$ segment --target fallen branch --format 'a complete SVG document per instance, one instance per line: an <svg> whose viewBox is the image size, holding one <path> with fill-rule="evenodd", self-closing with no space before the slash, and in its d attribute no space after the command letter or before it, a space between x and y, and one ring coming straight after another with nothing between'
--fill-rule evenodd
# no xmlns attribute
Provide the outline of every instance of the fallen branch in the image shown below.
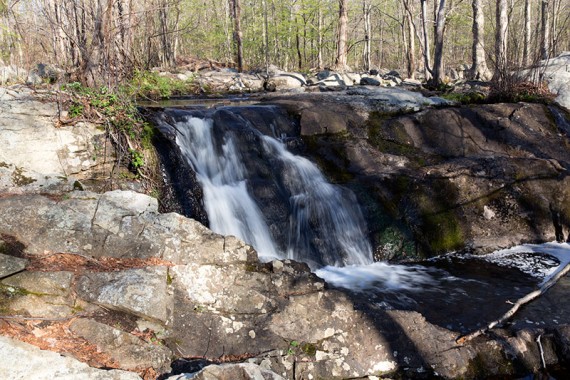
<svg viewBox="0 0 570 380"><path fill-rule="evenodd" d="M490 323L486 326L482 328L467 334L461 336L456 339L456 343L463 344L484 333L504 323L514 315L520 308L522 306L528 303L542 295L570 271L570 262L555 273L552 277L536 290L519 299L518 301L514 303L512 308L508 310L505 314L498 319Z"/></svg>

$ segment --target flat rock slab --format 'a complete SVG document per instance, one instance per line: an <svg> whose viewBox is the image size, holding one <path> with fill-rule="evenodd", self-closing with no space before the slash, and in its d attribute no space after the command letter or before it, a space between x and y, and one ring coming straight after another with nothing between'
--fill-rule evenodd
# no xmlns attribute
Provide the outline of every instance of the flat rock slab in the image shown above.
<svg viewBox="0 0 570 380"><path fill-rule="evenodd" d="M0 378L4 379L65 380L142 380L137 374L130 372L118 370L104 370L92 368L86 364L69 357L65 357L50 351L41 350L34 346L7 338L0 335Z"/></svg>
<svg viewBox="0 0 570 380"><path fill-rule="evenodd" d="M0 279L4 278L21 271L26 267L28 260L7 255L0 253ZM2 243L0 240L0 250L2 247Z"/></svg>
<svg viewBox="0 0 570 380"><path fill-rule="evenodd" d="M75 300L71 295L71 282L74 275L70 272L38 272L26 271L4 279L0 284L10 287L13 291L14 296L7 300L6 307L11 310L19 314L28 315L32 317L49 318L63 318L72 316L76 311L74 308L75 304Z"/></svg>
<svg viewBox="0 0 570 380"><path fill-rule="evenodd" d="M284 378L274 372L261 367L252 363L241 363L239 364L234 364L212 365L206 367L197 373L195 374L183 374L169 377L168 380L182 380L186 379L203 380L284 380Z"/></svg>
<svg viewBox="0 0 570 380"><path fill-rule="evenodd" d="M168 311L171 307L172 300L167 291L167 267L148 267L150 268L126 270L118 272L90 273L80 277L77 282L77 295L87 301L115 310L124 311L144 318L166 322L168 315Z"/></svg>
<svg viewBox="0 0 570 380"><path fill-rule="evenodd" d="M70 329L73 333L96 345L99 350L108 355L119 364L120 368L131 370L143 369L149 367L155 368L161 372L168 372L172 353L167 347L157 344L148 343L133 335L110 326L88 319L77 319L71 324Z"/></svg>
<svg viewBox="0 0 570 380"><path fill-rule="evenodd" d="M27 87L15 87L8 89L0 89L0 163L0 191L11 193L48 192L53 191L70 190L76 180L93 177L93 172L105 169L108 173L114 160L107 153L112 150L106 148L107 143L104 129L98 129L96 125L88 123L56 127L56 122L59 118L57 105L49 93L43 94L44 99Z"/></svg>

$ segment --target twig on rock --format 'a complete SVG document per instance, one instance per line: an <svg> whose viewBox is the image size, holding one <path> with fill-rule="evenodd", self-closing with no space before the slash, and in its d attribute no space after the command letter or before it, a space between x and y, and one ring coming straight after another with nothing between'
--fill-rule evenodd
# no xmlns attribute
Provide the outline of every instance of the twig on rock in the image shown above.
<svg viewBox="0 0 570 380"><path fill-rule="evenodd" d="M520 308L522 306L530 302L545 293L563 277L570 271L570 261L565 266L560 268L552 277L536 290L524 296L514 303L512 308L508 310L505 314L498 319L493 321L486 326L482 328L467 334L461 336L456 339L456 343L461 344L471 340L476 337L485 333L493 328L501 325L511 318Z"/></svg>

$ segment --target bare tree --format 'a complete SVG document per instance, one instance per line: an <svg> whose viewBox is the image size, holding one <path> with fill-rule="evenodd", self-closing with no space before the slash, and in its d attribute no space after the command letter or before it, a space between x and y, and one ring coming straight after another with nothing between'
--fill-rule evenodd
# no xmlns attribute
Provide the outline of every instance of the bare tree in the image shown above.
<svg viewBox="0 0 570 380"><path fill-rule="evenodd" d="M491 73L486 64L484 37L484 19L483 4L482 0L472 0L473 20L473 25L472 30L473 34L472 57L471 78L478 79L486 81L491 79Z"/></svg>
<svg viewBox="0 0 570 380"><path fill-rule="evenodd" d="M368 0L363 0L363 5L364 31L364 48L363 55L364 67L366 71L369 71L371 67L371 36L372 32L371 21L371 16L372 6Z"/></svg>
<svg viewBox="0 0 570 380"><path fill-rule="evenodd" d="M230 6L232 17L234 21L234 30L233 32L235 48L235 57L237 65L238 72L243 72L243 47L242 40L241 17L241 7L240 0L230 0Z"/></svg>
<svg viewBox="0 0 570 380"><path fill-rule="evenodd" d="M541 46L540 53L543 60L549 58L550 52L550 20L549 9L550 7L549 0L541 0Z"/></svg>
<svg viewBox="0 0 570 380"><path fill-rule="evenodd" d="M434 61L432 84L437 85L442 82L443 70L443 53L444 37L446 22L446 16L445 12L446 0L440 0L436 19L434 43L435 47L434 52Z"/></svg>
<svg viewBox="0 0 570 380"><path fill-rule="evenodd" d="M431 56L430 55L429 48L430 44L429 35L427 31L427 19L426 4L427 0L421 0L421 20L422 24L423 46L423 52L422 52L424 60L424 70L425 78L427 81L431 80L432 76Z"/></svg>
<svg viewBox="0 0 570 380"><path fill-rule="evenodd" d="M522 59L523 65L528 66L531 62L530 52L531 38L531 0L525 0L524 9L524 36L523 57Z"/></svg>
<svg viewBox="0 0 570 380"><path fill-rule="evenodd" d="M415 38L416 28L413 20L413 16L414 10L413 3L409 0L401 0L404 6L405 12L405 22L407 29L403 31L404 35L406 32L408 36L407 41L406 52L407 74L408 78L415 78L416 63L415 48Z"/></svg>
<svg viewBox="0 0 570 380"><path fill-rule="evenodd" d="M339 70L343 71L347 69L347 27L348 19L347 8L348 4L347 0L339 0L339 14L338 23L337 46L337 53L335 61L335 67Z"/></svg>
<svg viewBox="0 0 570 380"><path fill-rule="evenodd" d="M493 77L493 80L500 82L504 80L507 72L507 63L508 19L508 4L507 0L496 0L496 21L495 44L495 69Z"/></svg>

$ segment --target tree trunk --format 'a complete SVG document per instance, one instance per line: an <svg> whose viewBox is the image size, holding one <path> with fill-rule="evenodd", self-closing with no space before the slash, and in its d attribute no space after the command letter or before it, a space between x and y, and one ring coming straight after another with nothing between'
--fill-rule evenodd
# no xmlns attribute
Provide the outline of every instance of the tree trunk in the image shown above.
<svg viewBox="0 0 570 380"><path fill-rule="evenodd" d="M531 64L530 50L531 38L531 11L530 0L525 0L524 11L524 35L523 58L523 65L528 66Z"/></svg>
<svg viewBox="0 0 570 380"><path fill-rule="evenodd" d="M436 24L436 31L434 45L434 62L432 84L436 86L442 83L443 69L443 54L444 36L446 20L445 10L445 6L446 0L440 0L439 8L437 13Z"/></svg>
<svg viewBox="0 0 570 380"><path fill-rule="evenodd" d="M499 82L504 80L507 73L507 58L508 24L508 6L507 0L497 0L496 5L496 25L495 48L495 69L493 79L494 80Z"/></svg>
<svg viewBox="0 0 570 380"><path fill-rule="evenodd" d="M234 22L234 32L233 32L235 48L235 60L237 64L237 69L240 74L243 70L243 50L242 41L241 18L241 7L240 0L230 0L230 6L232 15Z"/></svg>
<svg viewBox="0 0 570 380"><path fill-rule="evenodd" d="M335 66L337 70L344 71L347 69L347 48L346 44L347 38L347 25L348 21L347 8L347 0L339 0L339 17L338 24L337 47L337 53L335 62Z"/></svg>
<svg viewBox="0 0 570 380"><path fill-rule="evenodd" d="M541 3L541 55L542 59L548 59L550 52L550 33L549 0L542 0Z"/></svg>
<svg viewBox="0 0 570 380"><path fill-rule="evenodd" d="M430 44L429 40L429 36L427 30L426 7L427 0L421 0L421 15L422 27L424 43L423 55L424 59L424 72L426 81L430 81L432 77L432 73L431 60L429 49Z"/></svg>
<svg viewBox="0 0 570 380"><path fill-rule="evenodd" d="M323 60L322 47L323 43L322 22L323 24L322 15L322 11L321 6L319 3L318 10L318 16L317 14L318 19L317 32L318 33L317 40L318 48L317 46L318 51L317 56L317 64L319 69L322 69L324 65L323 64Z"/></svg>
<svg viewBox="0 0 570 380"><path fill-rule="evenodd" d="M407 57L407 76L412 79L415 78L416 63L415 48L415 26L413 20L413 16L414 8L413 3L408 0L403 0L404 5L406 14L405 21L406 19L408 29L407 30L408 36Z"/></svg>
<svg viewBox="0 0 570 380"><path fill-rule="evenodd" d="M371 30L372 32L370 19L371 13L371 7L370 3L366 0L364 0L363 3L364 32L365 36L364 37L364 42L363 61L365 70L369 71L371 67Z"/></svg>
<svg viewBox="0 0 570 380"><path fill-rule="evenodd" d="M473 59L471 71L471 78L486 81L491 79L491 73L488 68L486 62L484 42L484 19L483 4L482 0L473 0L472 4L473 14L473 25L472 29L473 35L472 58Z"/></svg>

